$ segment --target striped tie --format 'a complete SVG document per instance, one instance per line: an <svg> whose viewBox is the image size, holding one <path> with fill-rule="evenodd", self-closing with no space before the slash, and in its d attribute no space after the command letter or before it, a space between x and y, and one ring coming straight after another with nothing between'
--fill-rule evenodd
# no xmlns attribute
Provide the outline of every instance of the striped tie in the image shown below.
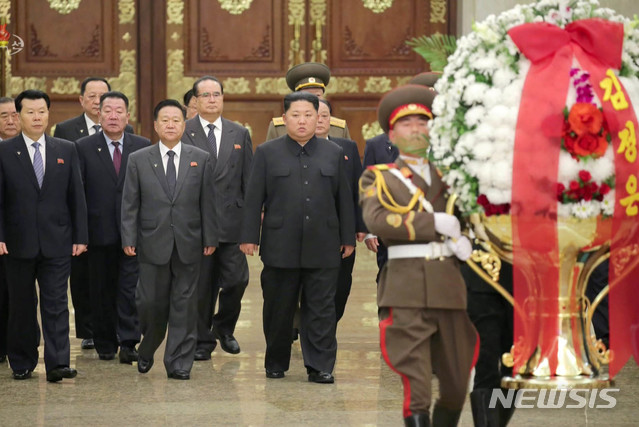
<svg viewBox="0 0 639 427"><path fill-rule="evenodd" d="M208 142L211 148L214 158L217 159L217 143L216 138L214 132L215 126L214 124L210 124L208 125L209 129L208 136L207 135Z"/></svg>
<svg viewBox="0 0 639 427"><path fill-rule="evenodd" d="M39 148L41 144L38 142L34 142L32 145L35 150L33 161L33 165L35 174L40 188L42 187L43 180L44 174L44 169L43 160Z"/></svg>

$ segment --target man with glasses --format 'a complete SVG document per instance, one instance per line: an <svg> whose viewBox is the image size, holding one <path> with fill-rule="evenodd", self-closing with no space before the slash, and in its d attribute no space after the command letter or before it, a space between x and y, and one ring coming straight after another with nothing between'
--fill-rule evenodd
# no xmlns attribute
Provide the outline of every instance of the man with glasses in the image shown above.
<svg viewBox="0 0 639 427"><path fill-rule="evenodd" d="M222 117L224 99L222 83L216 78L211 76L204 76L196 81L193 86L193 94L196 99L197 116L187 121L183 141L209 152L214 169L215 204L219 233L219 247L211 257L202 257L201 272L198 287L198 336L195 360L209 360L218 340L223 350L234 355L240 352L240 346L233 334L241 311L241 301L249 280L249 272L246 257L239 249L238 243L241 226L243 201L246 190L253 156L252 143L248 130L239 124ZM218 311L213 315L218 300Z"/></svg>

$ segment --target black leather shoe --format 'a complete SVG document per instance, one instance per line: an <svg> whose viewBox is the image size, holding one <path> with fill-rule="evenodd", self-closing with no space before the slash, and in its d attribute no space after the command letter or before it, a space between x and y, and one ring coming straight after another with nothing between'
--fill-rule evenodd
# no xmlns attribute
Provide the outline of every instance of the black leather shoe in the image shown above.
<svg viewBox="0 0 639 427"><path fill-rule="evenodd" d="M95 347L94 340L91 338L86 338L88 339L83 339L81 343L81 349L94 349Z"/></svg>
<svg viewBox="0 0 639 427"><path fill-rule="evenodd" d="M180 380L189 380L190 378L190 373L184 370L175 370L175 371L168 373L168 378Z"/></svg>
<svg viewBox="0 0 639 427"><path fill-rule="evenodd" d="M240 347L237 341L232 334L225 335L221 335L214 327L213 332L214 336L218 339L223 350L228 353L232 354L236 354L240 353Z"/></svg>
<svg viewBox="0 0 639 427"><path fill-rule="evenodd" d="M308 374L308 381L310 382L321 383L325 384L334 383L334 378L332 374L328 372L323 372L313 371Z"/></svg>
<svg viewBox="0 0 639 427"><path fill-rule="evenodd" d="M414 414L408 417L404 417L404 423L405 427L430 427L430 418L428 413L422 413L420 414Z"/></svg>
<svg viewBox="0 0 639 427"><path fill-rule="evenodd" d="M152 367L154 362L153 359L148 360L141 358L143 357L138 357L138 362L137 369L138 367L138 372L143 373L147 373Z"/></svg>
<svg viewBox="0 0 639 427"><path fill-rule="evenodd" d="M13 378L17 380L25 380L31 378L32 371L30 370L14 370L12 374Z"/></svg>
<svg viewBox="0 0 639 427"><path fill-rule="evenodd" d="M278 379L283 378L285 377L285 373L282 371L274 371L266 370L266 377L272 379Z"/></svg>
<svg viewBox="0 0 639 427"><path fill-rule="evenodd" d="M133 361L138 361L138 353L134 347L133 348L127 347L122 347L120 348L119 357L119 362L123 364L127 364L131 365Z"/></svg>
<svg viewBox="0 0 639 427"><path fill-rule="evenodd" d="M52 382L56 382L60 381L64 378L70 379L71 378L75 378L77 375L77 370L69 367L58 367L46 373L46 377L47 381Z"/></svg>
<svg viewBox="0 0 639 427"><path fill-rule="evenodd" d="M114 352L111 352L107 353L99 353L99 359L102 360L109 361L107 360L112 360L115 358L115 354Z"/></svg>
<svg viewBox="0 0 639 427"><path fill-rule="evenodd" d="M194 354L194 360L197 361L203 361L210 360L211 358L211 352L205 349L196 349L195 353Z"/></svg>

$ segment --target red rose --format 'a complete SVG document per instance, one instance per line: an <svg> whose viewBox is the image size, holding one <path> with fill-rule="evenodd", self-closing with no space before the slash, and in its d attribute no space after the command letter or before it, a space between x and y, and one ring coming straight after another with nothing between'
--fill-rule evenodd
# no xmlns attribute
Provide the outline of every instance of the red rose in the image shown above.
<svg viewBox="0 0 639 427"><path fill-rule="evenodd" d="M477 199L477 203L482 206L484 207L489 204L489 202L487 198L488 197L483 194L480 194Z"/></svg>
<svg viewBox="0 0 639 427"><path fill-rule="evenodd" d="M600 131L603 124L603 116L600 110L594 104L586 103L577 103L572 106L568 118L569 125L575 133L580 136L588 133L595 134L599 134Z"/></svg>
<svg viewBox="0 0 639 427"><path fill-rule="evenodd" d="M584 170L580 170L582 171L579 171L579 179L583 182L587 182L591 180L591 175L588 171Z"/></svg>
<svg viewBox="0 0 639 427"><path fill-rule="evenodd" d="M610 188L607 184L603 183L602 183L599 189L599 193L603 196L604 196L610 192Z"/></svg>
<svg viewBox="0 0 639 427"><path fill-rule="evenodd" d="M580 186L578 182L573 180L569 184L570 190L574 191L579 189Z"/></svg>
<svg viewBox="0 0 639 427"><path fill-rule="evenodd" d="M592 156L596 158L601 157L606 151L608 144L606 139L595 134L588 134L590 133L580 135L575 143L573 151L575 155L583 157Z"/></svg>

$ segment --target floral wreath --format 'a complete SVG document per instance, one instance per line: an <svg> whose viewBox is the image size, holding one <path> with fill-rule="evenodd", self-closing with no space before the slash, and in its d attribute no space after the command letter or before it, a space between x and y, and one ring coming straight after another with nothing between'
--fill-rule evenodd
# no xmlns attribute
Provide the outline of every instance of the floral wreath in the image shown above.
<svg viewBox="0 0 639 427"><path fill-rule="evenodd" d="M449 58L442 77L435 86L439 94L434 100L433 111L436 117L430 124L431 159L444 172L444 180L458 197L458 205L464 213L483 212L488 215L509 213L512 199L513 157L516 130L523 87L531 63L520 51L508 34L509 30L524 23L545 22L564 28L572 22L595 17L624 24L624 35L621 68L617 77L628 91L635 106L639 104L639 19L631 20L599 6L598 0L541 0L531 5L519 5L497 16L491 15L484 21L473 26L473 32L458 41L456 51ZM590 75L576 64L566 77L572 81L566 101L556 186L559 216L585 218L601 215L613 215L615 203L615 174L614 153L607 124L601 111L601 100L593 93Z"/></svg>

